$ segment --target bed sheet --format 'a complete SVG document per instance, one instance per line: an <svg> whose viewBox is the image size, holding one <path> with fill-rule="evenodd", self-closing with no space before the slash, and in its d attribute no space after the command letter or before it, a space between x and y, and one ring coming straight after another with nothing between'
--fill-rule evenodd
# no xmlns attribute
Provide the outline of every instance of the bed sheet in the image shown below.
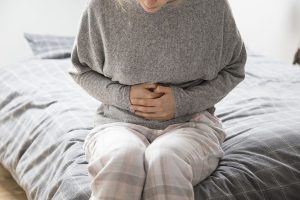
<svg viewBox="0 0 300 200"><path fill-rule="evenodd" d="M82 147L85 137L92 128L94 112L101 103L90 96L69 77L67 70L71 63L68 59L29 59L13 65L0 67L0 162L7 168L18 183L26 192L28 199L40 200L49 199L75 199L82 200L89 199L90 193L90 179L87 172L87 164ZM225 152L225 156L220 162L218 168L206 179L194 187L195 199L226 200L253 200L266 199L279 200L283 199L292 200L300 199L300 68L275 61L255 53L249 52L246 68L246 78L223 99L216 106L216 116L220 118L227 135L226 139L222 146Z"/></svg>

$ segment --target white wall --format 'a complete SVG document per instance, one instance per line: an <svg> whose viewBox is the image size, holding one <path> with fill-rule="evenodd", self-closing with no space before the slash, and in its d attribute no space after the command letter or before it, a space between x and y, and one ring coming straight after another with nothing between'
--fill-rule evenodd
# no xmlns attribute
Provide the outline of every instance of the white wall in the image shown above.
<svg viewBox="0 0 300 200"><path fill-rule="evenodd" d="M244 40L248 46L259 51L264 54L278 60L291 63L297 48L300 44L300 0L229 0L237 23Z"/></svg>
<svg viewBox="0 0 300 200"><path fill-rule="evenodd" d="M71 36L76 34L78 22L84 5L87 0L28 0L24 1L18 0L0 0L0 65L10 64L15 62L32 56L32 53L23 36L23 32L28 32L46 34L53 34Z"/></svg>
<svg viewBox="0 0 300 200"><path fill-rule="evenodd" d="M23 32L65 35L75 35L79 19L86 0L28 0L24 1L18 0L0 0L0 65L10 64L20 60L25 59L32 55L28 45L23 37ZM296 14L300 13L299 4L300 0L228 0L231 4L238 26L247 45L269 56L282 61L291 62L297 46L298 40L300 40L300 31L294 27L300 26L300 20L296 21L297 17Z"/></svg>

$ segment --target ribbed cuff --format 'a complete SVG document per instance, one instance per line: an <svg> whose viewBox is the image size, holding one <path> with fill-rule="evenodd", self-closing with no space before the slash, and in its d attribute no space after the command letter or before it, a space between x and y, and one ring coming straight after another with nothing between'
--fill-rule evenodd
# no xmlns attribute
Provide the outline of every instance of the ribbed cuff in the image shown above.
<svg viewBox="0 0 300 200"><path fill-rule="evenodd" d="M188 94L183 90L185 89L175 86L170 86L173 92L175 104L175 118L181 116L187 115L191 109L192 105L192 103L188 97Z"/></svg>
<svg viewBox="0 0 300 200"><path fill-rule="evenodd" d="M115 103L117 106L121 108L129 111L132 112L132 110L130 108L131 104L130 99L130 85L119 85L118 89L114 90L115 94L113 94Z"/></svg>

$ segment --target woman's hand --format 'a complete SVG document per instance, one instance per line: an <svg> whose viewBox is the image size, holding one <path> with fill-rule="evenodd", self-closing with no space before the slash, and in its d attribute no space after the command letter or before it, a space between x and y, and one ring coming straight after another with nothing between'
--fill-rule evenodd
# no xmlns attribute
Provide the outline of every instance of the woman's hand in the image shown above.
<svg viewBox="0 0 300 200"><path fill-rule="evenodd" d="M130 96L131 104L131 109L135 111L135 114L144 118L153 120L164 121L174 118L175 114L175 102L172 89L168 87L161 86L157 84L148 84L144 85L137 85L131 86ZM147 92L144 90L148 90Z"/></svg>
<svg viewBox="0 0 300 200"><path fill-rule="evenodd" d="M144 98L151 99L156 98L161 96L161 94L155 93L152 91L157 87L157 83L144 83L140 84L132 85L130 91L130 101L131 99L140 98ZM131 103L132 105L132 102Z"/></svg>

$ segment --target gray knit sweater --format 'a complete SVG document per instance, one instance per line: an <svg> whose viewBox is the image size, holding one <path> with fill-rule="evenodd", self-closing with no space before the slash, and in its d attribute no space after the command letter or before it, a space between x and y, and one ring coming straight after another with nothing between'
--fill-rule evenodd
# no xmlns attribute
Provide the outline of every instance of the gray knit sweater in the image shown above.
<svg viewBox="0 0 300 200"><path fill-rule="evenodd" d="M227 0L186 0L178 7L171 5L167 5L155 13L146 13L136 0L125 1L124 6L126 13L119 7L116 0L88 0L82 14L72 52L71 60L72 64L69 70L71 77L90 95L99 101L99 107L95 112L94 125L120 121L142 125L154 129L164 129L171 124L187 122L196 113L207 109L213 115L215 111L215 104L225 97L231 90L245 78L245 63L247 59L245 47L235 23L230 6ZM173 91L176 109L174 118L166 121L148 120L134 114L130 109L130 101L129 94L131 85L147 82L171 87Z"/></svg>

